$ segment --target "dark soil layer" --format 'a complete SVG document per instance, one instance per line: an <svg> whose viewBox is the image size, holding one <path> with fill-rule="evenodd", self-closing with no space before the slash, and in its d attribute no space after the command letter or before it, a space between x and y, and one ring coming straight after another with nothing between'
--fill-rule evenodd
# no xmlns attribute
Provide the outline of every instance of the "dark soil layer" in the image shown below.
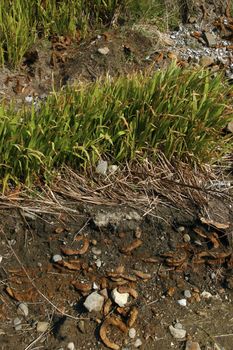
<svg viewBox="0 0 233 350"><path fill-rule="evenodd" d="M80 206L75 208L76 213L71 217L63 213L58 216L53 216L46 214L28 214L12 209L1 212L1 221L4 229L1 233L0 251L3 258L0 267L1 278L0 293L1 302L0 337L1 350L41 348L47 350L66 348L69 342L73 342L79 350L106 349L99 336L100 327L106 316L102 312L88 312L83 305L84 299L96 289L104 291L111 300L111 291L122 284L138 292L136 298L130 297L129 303L120 311L114 301L109 310L110 315L116 315L126 323L128 319L127 313L134 306L138 312L138 316L133 326L137 331L136 339L131 339L113 326L108 334L110 339L126 349L134 349L135 340L139 337L142 342L141 349L184 349L186 340L191 339L198 341L202 349L215 349L214 344L218 345L220 349L231 350L232 346L233 283L232 270L233 258L224 229L206 225L198 219L196 213L189 215L181 210L160 206L154 214L145 216L129 208L119 206L111 209L97 206ZM173 339L167 327L179 321L188 334L181 340ZM40 334L36 331L37 321L45 321L50 323L50 329L39 338ZM89 245L84 254L68 255L66 249L79 249L87 241ZM18 308L19 301L27 303L29 310L28 316L20 315ZM187 300L187 306L180 306L177 301L184 298L184 291L189 291L191 295ZM21 319L22 329L16 331L12 323L17 316ZM141 245L127 253L124 249L128 250L134 240L141 241ZM54 263L51 258L56 254L61 254L63 263ZM79 289L77 282L86 283L90 289L84 292ZM61 311L77 319L73 319L58 312L54 305ZM208 299L201 293L205 291L211 293ZM118 267L119 275L110 273L116 272ZM79 243L76 237L81 237Z"/></svg>

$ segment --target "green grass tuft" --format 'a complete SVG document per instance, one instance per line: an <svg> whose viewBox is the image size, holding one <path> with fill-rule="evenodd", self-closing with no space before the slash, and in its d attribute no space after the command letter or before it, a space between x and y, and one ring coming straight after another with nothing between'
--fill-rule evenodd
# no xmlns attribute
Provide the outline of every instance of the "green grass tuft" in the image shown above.
<svg viewBox="0 0 233 350"><path fill-rule="evenodd" d="M157 154L162 151L168 159L196 162L206 162L221 155L232 144L230 139L223 136L221 131L230 118L229 109L226 105L226 95L229 88L224 85L220 76L211 77L207 71L182 70L173 65L168 70L156 72L153 76L139 74L127 77L121 77L116 80L107 79L91 84L68 88L49 97L47 102L36 111L34 106L30 111L23 109L16 112L11 108L0 108L0 174L4 187L10 181L22 181L29 184L39 176L43 178L49 176L52 172L65 164L75 169L79 169L95 163L100 157L106 157L115 162L124 162L130 159L139 159L146 157L152 160L156 160Z"/></svg>

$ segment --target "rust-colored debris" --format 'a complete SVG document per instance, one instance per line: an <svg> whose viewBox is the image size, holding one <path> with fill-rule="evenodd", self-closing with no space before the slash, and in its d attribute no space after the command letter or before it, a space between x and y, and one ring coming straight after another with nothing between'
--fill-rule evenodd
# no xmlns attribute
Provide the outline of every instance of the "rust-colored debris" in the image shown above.
<svg viewBox="0 0 233 350"><path fill-rule="evenodd" d="M104 321L100 328L100 337L103 343L109 348L115 350L119 350L120 348L121 347L117 344L111 341L107 336L107 328L110 326L114 326L118 328L120 330L125 333L127 332L128 328L122 320L115 316L111 316Z"/></svg>
<svg viewBox="0 0 233 350"><path fill-rule="evenodd" d="M215 227L215 228L220 230L224 230L229 228L230 224L229 222L225 223L220 223L216 221L204 218L205 217L201 217L200 220L203 224L205 224L209 226Z"/></svg>
<svg viewBox="0 0 233 350"><path fill-rule="evenodd" d="M73 281L72 284L75 288L77 290L81 292L82 293L86 293L90 292L92 288L92 284L90 283L84 283L77 281Z"/></svg>
<svg viewBox="0 0 233 350"><path fill-rule="evenodd" d="M76 255L82 255L86 253L89 248L89 241L86 237L82 236L77 236L75 240L75 241L79 242L82 241L83 243L81 248L79 249L73 249L61 247L61 250L64 255L69 255L67 256Z"/></svg>
<svg viewBox="0 0 233 350"><path fill-rule="evenodd" d="M138 309L134 306L133 306L129 313L129 318L127 323L129 327L132 327L136 321L138 316Z"/></svg>
<svg viewBox="0 0 233 350"><path fill-rule="evenodd" d="M117 288L118 292L121 293L127 293L133 297L134 299L138 298L138 294L136 290L134 288L123 286L121 286Z"/></svg>
<svg viewBox="0 0 233 350"><path fill-rule="evenodd" d="M143 243L142 240L138 239L135 239L135 240L130 243L130 244L125 247L120 249L121 252L125 254L129 254L133 252L132 251L140 247L142 244Z"/></svg>

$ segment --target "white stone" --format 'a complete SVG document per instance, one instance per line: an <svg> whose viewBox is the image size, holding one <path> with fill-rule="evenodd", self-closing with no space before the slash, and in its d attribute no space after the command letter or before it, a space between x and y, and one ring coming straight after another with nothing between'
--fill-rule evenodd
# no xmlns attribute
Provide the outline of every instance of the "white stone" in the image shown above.
<svg viewBox="0 0 233 350"><path fill-rule="evenodd" d="M19 313L25 316L26 317L28 316L29 312L29 311L28 307L26 303L20 303L18 306L18 313Z"/></svg>
<svg viewBox="0 0 233 350"><path fill-rule="evenodd" d="M212 294L206 291L204 291L201 293L201 297L203 297L205 299L209 299L213 297Z"/></svg>
<svg viewBox="0 0 233 350"><path fill-rule="evenodd" d="M62 260L62 256L58 254L55 254L52 258L53 262L55 262L55 263Z"/></svg>
<svg viewBox="0 0 233 350"><path fill-rule="evenodd" d="M49 322L42 321L37 323L37 329L36 327L37 332L42 333L47 331L49 327Z"/></svg>
<svg viewBox="0 0 233 350"><path fill-rule="evenodd" d="M101 311L102 308L104 303L104 297L97 292L93 292L87 297L84 303L85 308L90 312L94 311L98 312Z"/></svg>
<svg viewBox="0 0 233 350"><path fill-rule="evenodd" d="M102 264L102 261L99 259L97 259L95 263L98 268L100 268Z"/></svg>
<svg viewBox="0 0 233 350"><path fill-rule="evenodd" d="M118 306L123 307L127 304L129 296L129 293L119 293L116 287L112 292L111 294L114 301Z"/></svg>
<svg viewBox="0 0 233 350"><path fill-rule="evenodd" d="M107 161L100 160L98 163L98 164L96 168L96 173L103 175L106 175L107 170L108 166L108 165Z"/></svg>
<svg viewBox="0 0 233 350"><path fill-rule="evenodd" d="M186 306L187 304L187 300L185 299L181 299L177 301L180 306Z"/></svg>
<svg viewBox="0 0 233 350"><path fill-rule="evenodd" d="M134 328L130 328L128 333L130 338L133 339L135 338L136 334L136 329Z"/></svg>
<svg viewBox="0 0 233 350"><path fill-rule="evenodd" d="M169 330L172 336L177 339L181 339L185 338L186 334L186 330L182 329L178 329L174 327L171 324L169 327Z"/></svg>
<svg viewBox="0 0 233 350"><path fill-rule="evenodd" d="M103 55L107 55L109 52L110 51L108 47L104 46L106 47L99 48L98 51L99 53Z"/></svg>
<svg viewBox="0 0 233 350"><path fill-rule="evenodd" d="M142 344L142 342L140 338L139 338L135 341L134 346L135 348L139 348Z"/></svg>
<svg viewBox="0 0 233 350"><path fill-rule="evenodd" d="M67 346L67 349L70 350L75 350L75 346L73 342L69 342Z"/></svg>
<svg viewBox="0 0 233 350"><path fill-rule="evenodd" d="M2 261L3 257L0 255L0 264Z"/></svg>

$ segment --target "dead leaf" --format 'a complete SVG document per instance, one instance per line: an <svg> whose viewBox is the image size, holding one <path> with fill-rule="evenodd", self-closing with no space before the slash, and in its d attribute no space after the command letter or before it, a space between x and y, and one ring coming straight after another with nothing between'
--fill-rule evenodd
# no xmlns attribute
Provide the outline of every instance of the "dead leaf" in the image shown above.
<svg viewBox="0 0 233 350"><path fill-rule="evenodd" d="M132 327L136 321L138 316L138 309L134 306L133 306L129 313L129 318L127 324L130 327Z"/></svg>
<svg viewBox="0 0 233 350"><path fill-rule="evenodd" d="M207 226L212 226L220 230L222 229L224 230L228 228L229 228L230 224L229 222L227 223L221 223L208 219L206 219L202 217L200 217L200 221L204 224L209 225Z"/></svg>
<svg viewBox="0 0 233 350"><path fill-rule="evenodd" d="M107 336L107 327L111 325L114 326L115 326L123 332L126 333L128 329L128 327L124 324L122 320L115 316L111 316L104 321L100 328L100 337L103 343L109 348L115 350L119 350L120 348L121 347L117 344L109 340L109 339Z"/></svg>
<svg viewBox="0 0 233 350"><path fill-rule="evenodd" d="M120 251L125 254L129 254L134 250L140 247L142 244L143 243L142 240L138 239L136 239L127 246L123 248L122 247Z"/></svg>

